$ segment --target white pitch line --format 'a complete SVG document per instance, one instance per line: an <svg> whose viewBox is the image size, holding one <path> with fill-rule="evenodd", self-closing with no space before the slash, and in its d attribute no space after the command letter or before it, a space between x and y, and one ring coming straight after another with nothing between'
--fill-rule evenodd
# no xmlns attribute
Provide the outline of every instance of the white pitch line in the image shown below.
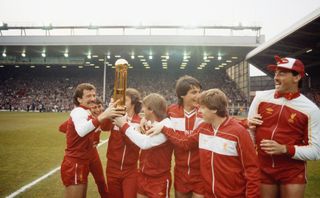
<svg viewBox="0 0 320 198"><path fill-rule="evenodd" d="M16 197L16 196L30 188L41 181L47 178L56 172L60 170L61 167L60 166L50 171L46 174L42 176L28 184L22 187L16 191L7 196L6 198L12 198ZM99 147L108 141L108 139L101 141L98 145L97 147Z"/></svg>

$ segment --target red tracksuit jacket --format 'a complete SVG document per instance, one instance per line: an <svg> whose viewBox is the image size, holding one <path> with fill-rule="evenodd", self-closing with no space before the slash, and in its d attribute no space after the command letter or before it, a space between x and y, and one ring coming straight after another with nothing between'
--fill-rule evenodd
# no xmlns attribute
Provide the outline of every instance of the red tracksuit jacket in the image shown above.
<svg viewBox="0 0 320 198"><path fill-rule="evenodd" d="M133 143L125 135L120 132L118 127L112 124L111 120L107 120L101 124L101 128L103 131L107 131L111 130L111 132L108 143L107 157L108 161L108 168L112 168L112 171L106 171L116 175L120 175L124 174L133 169L137 169L137 163L139 156L140 149ZM139 125L141 118L135 113L131 121L131 125Z"/></svg>
<svg viewBox="0 0 320 198"><path fill-rule="evenodd" d="M258 165L258 160L254 146L249 134L238 122L232 118L228 117L220 126L219 128L214 130L211 124L205 123L200 124L193 134L187 135L181 133L177 133L170 128L164 127L163 131L173 144L185 149L198 147L200 155L200 163L201 173L205 181L205 197L259 197L260 187L260 171Z"/></svg>
<svg viewBox="0 0 320 198"><path fill-rule="evenodd" d="M174 130L179 133L192 134L197 127L202 123L202 119L198 112L198 108L189 114L185 112L183 106L176 104L174 104L169 106L167 113L172 123ZM200 175L200 166L199 149L197 148L185 150L178 146L174 146L175 163L176 169L177 169L184 174L198 176Z"/></svg>
<svg viewBox="0 0 320 198"><path fill-rule="evenodd" d="M269 90L267 91L262 91L257 93L250 107L248 115L249 119L258 113L261 114L263 120L263 124L257 127L254 133L257 145L259 158L262 168L267 167L271 167L275 168L280 167L284 167L305 166L305 160L320 160L320 110L316 105L303 95L301 94L296 97L289 100L283 97L279 98L275 98L275 90ZM264 139L269 139L277 141L278 143L287 145L289 155L268 155L260 149L260 142Z"/></svg>
<svg viewBox="0 0 320 198"><path fill-rule="evenodd" d="M89 160L90 156L90 152L93 148L93 135L92 131L94 131L100 124L97 119L92 117L90 112L88 108L83 107L79 106L72 110L69 118L67 127L66 138L67 146L65 150L65 156L73 158L79 160ZM79 133L83 135L84 136L80 136ZM77 126L74 124L77 123Z"/></svg>

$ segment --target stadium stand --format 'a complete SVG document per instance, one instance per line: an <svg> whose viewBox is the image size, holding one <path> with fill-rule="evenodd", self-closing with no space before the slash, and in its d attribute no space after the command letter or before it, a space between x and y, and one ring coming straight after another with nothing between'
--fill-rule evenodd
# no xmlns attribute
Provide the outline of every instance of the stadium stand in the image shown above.
<svg viewBox="0 0 320 198"><path fill-rule="evenodd" d="M102 79L103 77L99 71L81 71L77 68L71 68L66 70L56 69L42 69L33 70L29 68L16 68L3 70L1 77L2 84L0 86L0 109L10 111L37 111L55 112L68 111L72 109L73 105L70 99L76 85L82 82L89 82L93 84L97 87L97 92L100 97L102 96ZM163 72L146 71L142 73L135 71L129 71L128 83L128 87L134 87L141 91L143 96L147 95L152 92L156 92L164 95L169 103L176 103L175 88L175 82L178 77L186 74L191 75L199 79L202 83L203 89L206 89L218 87L227 93L230 103L245 103L245 98L237 88L236 84L229 78L224 71L216 73L200 72L192 74L186 72L178 71L174 73L162 71ZM106 79L106 95L107 101L112 95L114 76L113 72L108 72Z"/></svg>

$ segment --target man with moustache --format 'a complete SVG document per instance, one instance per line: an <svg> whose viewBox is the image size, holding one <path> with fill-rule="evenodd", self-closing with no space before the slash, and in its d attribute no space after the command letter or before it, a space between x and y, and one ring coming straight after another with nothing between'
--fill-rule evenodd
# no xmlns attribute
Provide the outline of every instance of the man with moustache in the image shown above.
<svg viewBox="0 0 320 198"><path fill-rule="evenodd" d="M67 145L65 151L65 155L61 167L61 178L65 187L65 197L86 197L87 185L88 180L87 179L89 172L90 156L93 146L93 135L95 130L99 127L101 122L107 118L111 119L115 117L124 115L125 111L120 108L115 108L117 102L110 106L97 117L92 116L90 110L91 105L96 101L96 89L92 84L86 83L82 83L77 86L73 97L73 101L76 107L71 111L66 133L66 139Z"/></svg>
<svg viewBox="0 0 320 198"><path fill-rule="evenodd" d="M277 63L276 65L268 65L269 69L275 72L274 80L276 89L272 90L258 92L251 105L249 110L248 119L249 128L255 137L261 170L262 181L261 188L261 197L288 197L303 198L306 185L306 160L316 160L320 159L320 111L318 107L306 97L300 93L301 81L305 74L304 65L300 60L293 58L282 58L275 56Z"/></svg>

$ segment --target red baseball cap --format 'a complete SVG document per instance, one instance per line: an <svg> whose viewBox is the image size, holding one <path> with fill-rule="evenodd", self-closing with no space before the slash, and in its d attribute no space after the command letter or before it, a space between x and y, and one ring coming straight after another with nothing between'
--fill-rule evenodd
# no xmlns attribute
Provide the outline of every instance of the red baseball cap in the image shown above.
<svg viewBox="0 0 320 198"><path fill-rule="evenodd" d="M281 58L278 56L276 56L274 57L277 63L276 65L269 65L267 66L269 70L274 71L277 69L281 69L294 71L298 72L303 78L305 76L305 72L304 65L299 59L289 58L290 57Z"/></svg>

